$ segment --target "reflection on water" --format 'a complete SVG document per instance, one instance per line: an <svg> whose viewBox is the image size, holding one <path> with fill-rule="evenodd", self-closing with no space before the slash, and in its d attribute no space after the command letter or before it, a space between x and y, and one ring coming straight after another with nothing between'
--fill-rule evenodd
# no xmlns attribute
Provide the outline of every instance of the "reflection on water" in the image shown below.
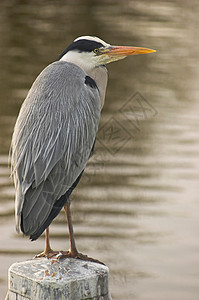
<svg viewBox="0 0 199 300"><path fill-rule="evenodd" d="M193 300L198 299L199 287L199 244L198 240L199 218L198 185L199 167L198 154L199 150L198 113L198 57L196 33L198 26L198 7L194 1L187 3L175 1L143 1L119 2L104 1L67 3L63 1L56 5L47 1L28 3L21 1L2 1L0 5L0 95L1 99L0 114L0 208L1 241L0 248L1 269L0 286L2 293L6 294L7 282L7 269L13 262L26 259L43 249L44 238L32 243L27 239L16 235L14 228L14 189L10 180L7 159L12 130L20 106L32 82L42 68L55 59L67 44L79 35L94 34L113 44L124 44L142 46L157 49L157 54L152 55L132 57L109 66L109 84L98 137L95 154L90 162L79 186L72 196L73 202L72 206L76 237L80 250L105 262L110 268L112 297L117 300L126 299L164 300L169 299ZM51 229L53 247L57 249L68 248L65 217L61 212ZM137 91L146 101L133 98Z"/></svg>

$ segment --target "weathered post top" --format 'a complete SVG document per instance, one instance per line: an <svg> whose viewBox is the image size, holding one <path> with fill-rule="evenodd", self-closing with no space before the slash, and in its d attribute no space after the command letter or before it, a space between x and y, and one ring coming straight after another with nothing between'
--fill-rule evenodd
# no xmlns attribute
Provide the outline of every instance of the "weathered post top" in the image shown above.
<svg viewBox="0 0 199 300"><path fill-rule="evenodd" d="M32 299L37 300L46 300L50 299L55 300L63 299L70 300L92 300L111 300L111 296L109 295L108 278L109 271L107 266L91 262L84 261L76 259L68 258L62 260L42 258L18 263L14 263L9 269L8 274L9 278L8 297L9 300L13 300L17 299L24 300Z"/></svg>

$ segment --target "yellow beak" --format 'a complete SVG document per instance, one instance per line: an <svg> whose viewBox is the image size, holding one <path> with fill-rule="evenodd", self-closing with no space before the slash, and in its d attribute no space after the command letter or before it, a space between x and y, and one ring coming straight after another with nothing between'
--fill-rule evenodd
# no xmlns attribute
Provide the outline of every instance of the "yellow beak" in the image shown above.
<svg viewBox="0 0 199 300"><path fill-rule="evenodd" d="M101 56L104 58L105 63L108 63L125 58L127 56L134 55L145 54L149 53L156 52L156 50L140 47L121 46L110 46L102 50L101 48L101 50L99 54Z"/></svg>
<svg viewBox="0 0 199 300"><path fill-rule="evenodd" d="M123 56L136 55L149 53L156 52L156 50L141 47L137 47L121 46L111 46L110 49L106 49L105 51L107 55L114 56Z"/></svg>

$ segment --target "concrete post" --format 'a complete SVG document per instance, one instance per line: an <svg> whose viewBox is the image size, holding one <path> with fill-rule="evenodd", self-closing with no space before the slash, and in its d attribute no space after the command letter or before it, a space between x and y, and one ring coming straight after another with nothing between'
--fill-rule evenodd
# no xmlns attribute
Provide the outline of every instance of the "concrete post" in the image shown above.
<svg viewBox="0 0 199 300"><path fill-rule="evenodd" d="M111 296L109 295L108 278L109 271L107 267L96 263L83 261L76 259L71 259L67 258L62 260L42 258L38 259L30 260L23 262L15 263L10 267L8 272L9 280L8 294L7 299L12 300L51 300L49 299L56 300L81 300L85 299L90 300L111 300Z"/></svg>

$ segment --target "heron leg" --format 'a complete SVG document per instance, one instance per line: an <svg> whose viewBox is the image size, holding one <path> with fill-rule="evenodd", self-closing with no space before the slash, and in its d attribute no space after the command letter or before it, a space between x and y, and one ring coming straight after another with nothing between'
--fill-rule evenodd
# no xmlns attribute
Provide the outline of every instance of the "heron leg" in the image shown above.
<svg viewBox="0 0 199 300"><path fill-rule="evenodd" d="M73 229L71 213L70 208L70 201L69 198L64 206L65 213L67 218L69 232L70 246L70 250L68 251L60 251L56 257L57 259L68 258L75 258L83 260L88 261L99 263L105 265L101 261L94 259L83 254L78 252L75 241Z"/></svg>
<svg viewBox="0 0 199 300"><path fill-rule="evenodd" d="M51 256L58 254L58 251L53 251L50 246L49 231L49 227L48 227L45 232L45 247L43 252L35 256L34 258L48 257Z"/></svg>
<svg viewBox="0 0 199 300"><path fill-rule="evenodd" d="M71 213L70 209L70 205L71 203L69 198L64 206L65 213L67 218L69 233L70 244L70 248L69 253L70 251L71 255L75 257L78 253L75 241L73 229Z"/></svg>
<svg viewBox="0 0 199 300"><path fill-rule="evenodd" d="M48 254L49 253L53 251L50 246L49 231L49 227L47 227L45 234L45 246L44 253Z"/></svg>

